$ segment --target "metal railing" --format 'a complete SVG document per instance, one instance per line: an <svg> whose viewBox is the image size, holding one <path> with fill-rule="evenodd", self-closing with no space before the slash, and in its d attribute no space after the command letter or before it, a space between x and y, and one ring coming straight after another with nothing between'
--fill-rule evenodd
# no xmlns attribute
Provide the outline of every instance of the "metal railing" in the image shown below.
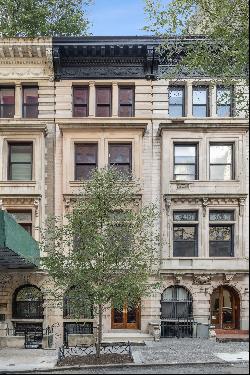
<svg viewBox="0 0 250 375"><path fill-rule="evenodd" d="M174 338L174 337L178 338L193 337L194 319L195 318L189 317L191 318L181 319L182 318L174 319L170 319L162 320L161 323L161 337L164 338Z"/></svg>

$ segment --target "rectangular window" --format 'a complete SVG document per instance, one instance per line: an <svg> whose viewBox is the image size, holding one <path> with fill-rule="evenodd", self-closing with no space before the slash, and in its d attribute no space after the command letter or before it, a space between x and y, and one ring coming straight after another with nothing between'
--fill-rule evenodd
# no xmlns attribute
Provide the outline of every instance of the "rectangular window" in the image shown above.
<svg viewBox="0 0 250 375"><path fill-rule="evenodd" d="M134 115L134 88L132 87L128 87L120 86L119 89L119 116L122 117L133 117Z"/></svg>
<svg viewBox="0 0 250 375"><path fill-rule="evenodd" d="M132 144L118 144L110 143L109 146L109 165L111 166L115 166L117 170L118 170L126 174L128 174L132 173Z"/></svg>
<svg viewBox="0 0 250 375"><path fill-rule="evenodd" d="M234 223L231 222L234 221L234 211L210 211L209 216L210 221L209 230L209 253L210 257L234 257L234 248L233 244L234 238Z"/></svg>
<svg viewBox="0 0 250 375"><path fill-rule="evenodd" d="M173 257L197 257L198 253L198 211L175 211L173 215Z"/></svg>
<svg viewBox="0 0 250 375"><path fill-rule="evenodd" d="M210 146L210 180L231 180L234 178L233 161L233 155L234 149L233 144L229 144L213 143Z"/></svg>
<svg viewBox="0 0 250 375"><path fill-rule="evenodd" d="M73 87L73 117L87 117L88 115L88 104L89 90L87 86L77 86Z"/></svg>
<svg viewBox="0 0 250 375"><path fill-rule="evenodd" d="M208 117L209 115L209 87L207 86L194 86L193 89L193 116L196 117Z"/></svg>
<svg viewBox="0 0 250 375"><path fill-rule="evenodd" d="M111 117L112 113L112 109L111 111L112 105L111 106L112 99L112 94L111 87L105 87L99 86L101 87L96 87L96 117Z"/></svg>
<svg viewBox="0 0 250 375"><path fill-rule="evenodd" d="M232 115L232 88L228 87L221 86L217 86L217 115L220 117L231 117Z"/></svg>
<svg viewBox="0 0 250 375"><path fill-rule="evenodd" d="M8 209L8 213L13 217L16 222L20 225L31 235L32 235L32 212L31 210L23 211L9 211Z"/></svg>
<svg viewBox="0 0 250 375"><path fill-rule="evenodd" d="M0 87L0 118L14 118L15 112L15 91L14 87Z"/></svg>
<svg viewBox="0 0 250 375"><path fill-rule="evenodd" d="M9 143L9 157L8 180L32 180L32 170L33 148L33 143Z"/></svg>
<svg viewBox="0 0 250 375"><path fill-rule="evenodd" d="M174 144L174 180L198 180L198 164L197 145L187 144Z"/></svg>
<svg viewBox="0 0 250 375"><path fill-rule="evenodd" d="M90 178L91 172L97 168L98 147L98 143L88 143L84 144L82 143L78 143L80 144L75 144L75 180L85 180Z"/></svg>
<svg viewBox="0 0 250 375"><path fill-rule="evenodd" d="M185 115L185 87L181 86L170 86L169 89L169 116L172 117L184 117Z"/></svg>
<svg viewBox="0 0 250 375"><path fill-rule="evenodd" d="M24 86L23 89L23 117L26 118L37 118L38 116L38 87L28 87Z"/></svg>

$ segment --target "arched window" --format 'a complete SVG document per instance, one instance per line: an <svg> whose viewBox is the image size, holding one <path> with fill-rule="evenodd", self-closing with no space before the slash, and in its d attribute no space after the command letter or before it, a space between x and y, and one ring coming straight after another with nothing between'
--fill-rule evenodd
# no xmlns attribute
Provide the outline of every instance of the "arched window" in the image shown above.
<svg viewBox="0 0 250 375"><path fill-rule="evenodd" d="M84 294L80 300L79 297L79 292L76 287L72 287L65 293L63 303L63 316L64 318L68 318L75 319L73 318L92 319L93 317L93 307L91 302L89 298L85 295Z"/></svg>
<svg viewBox="0 0 250 375"><path fill-rule="evenodd" d="M26 285L21 287L16 290L13 296L13 317L23 319L43 319L43 297L42 293L38 287L31 285Z"/></svg>
<svg viewBox="0 0 250 375"><path fill-rule="evenodd" d="M182 318L184 319L192 317L192 296L185 288L177 286L166 288L162 295L161 306L161 319L178 319Z"/></svg>

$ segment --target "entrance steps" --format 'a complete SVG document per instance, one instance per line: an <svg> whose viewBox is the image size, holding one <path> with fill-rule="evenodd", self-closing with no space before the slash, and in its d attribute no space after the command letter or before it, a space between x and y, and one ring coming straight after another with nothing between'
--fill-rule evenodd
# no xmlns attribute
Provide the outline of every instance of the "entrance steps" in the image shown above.
<svg viewBox="0 0 250 375"><path fill-rule="evenodd" d="M108 333L104 333L103 336L103 342L106 343L124 342L128 342L128 341L132 344L142 345L145 344L145 341L153 341L153 337L149 334L142 333L141 331L135 330L115 330L113 331Z"/></svg>
<svg viewBox="0 0 250 375"><path fill-rule="evenodd" d="M215 330L216 334L216 341L221 342L249 342L249 331L247 330L229 330L217 329Z"/></svg>

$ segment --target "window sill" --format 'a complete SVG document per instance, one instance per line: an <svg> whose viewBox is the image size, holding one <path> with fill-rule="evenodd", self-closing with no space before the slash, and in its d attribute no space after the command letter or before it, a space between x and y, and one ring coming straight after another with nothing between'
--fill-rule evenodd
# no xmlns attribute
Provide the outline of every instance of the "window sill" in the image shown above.
<svg viewBox="0 0 250 375"><path fill-rule="evenodd" d="M30 186L35 186L37 182L34 180L6 180L4 181L0 181L0 185L6 186L13 185L25 185L23 184Z"/></svg>

